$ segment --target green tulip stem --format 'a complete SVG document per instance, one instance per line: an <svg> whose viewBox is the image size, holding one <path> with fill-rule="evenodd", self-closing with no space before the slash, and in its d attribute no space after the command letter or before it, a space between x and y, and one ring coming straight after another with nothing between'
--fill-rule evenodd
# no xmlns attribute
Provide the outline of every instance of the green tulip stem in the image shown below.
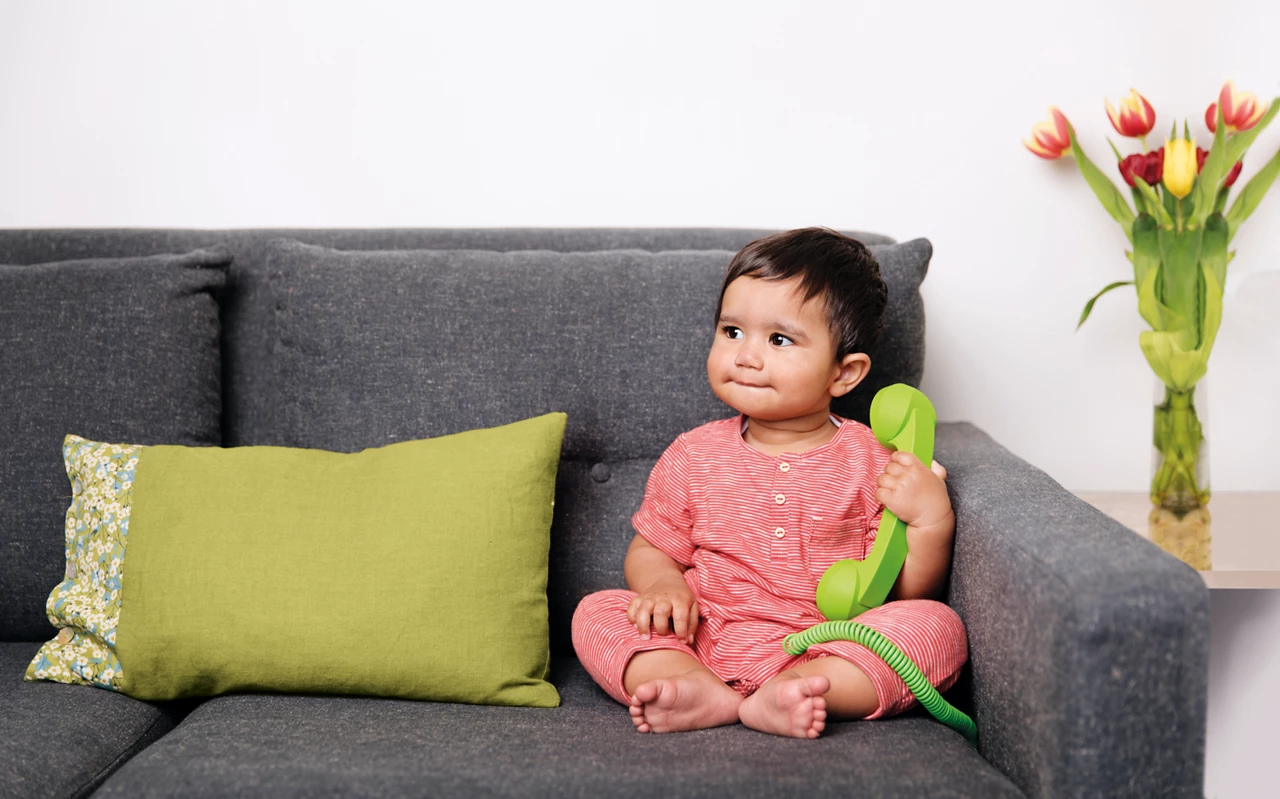
<svg viewBox="0 0 1280 799"><path fill-rule="evenodd" d="M1210 495L1209 486L1198 486L1197 467L1201 454L1202 430L1193 402L1194 387L1187 391L1177 391L1166 387L1165 402L1155 408L1154 445L1159 455L1159 465L1151 485L1151 500L1153 504L1171 511L1180 517L1208 502Z"/></svg>

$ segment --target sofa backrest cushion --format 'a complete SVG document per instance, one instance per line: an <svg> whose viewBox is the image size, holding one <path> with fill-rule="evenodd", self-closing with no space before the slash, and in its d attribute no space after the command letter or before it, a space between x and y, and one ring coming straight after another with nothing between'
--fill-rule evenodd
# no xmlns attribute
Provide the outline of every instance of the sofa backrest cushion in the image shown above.
<svg viewBox="0 0 1280 799"><path fill-rule="evenodd" d="M340 251L282 239L269 243L264 267L275 314L268 392L278 400L268 410L275 444L349 452L393 442L498 425L556 410L568 413L554 522L549 596L555 649L563 651L573 607L589 591L623 586L623 556L633 533L629 524L654 461L681 432L737 412L720 402L709 387L704 364L715 329L713 316L720 285L733 252L620 250L574 253L543 251ZM919 383L923 354L923 319L919 290L931 250L924 240L873 247L891 290L882 357L874 353L871 375L835 412L866 421L870 399L879 387L896 382Z"/></svg>
<svg viewBox="0 0 1280 799"><path fill-rule="evenodd" d="M662 250L737 250L755 238L776 230L737 228L525 228L207 229L71 229L0 229L0 264L31 264L82 258L129 257L176 252L220 245L228 246L234 256L222 305L224 382L223 387L223 440L227 446L277 443L270 415L275 402L266 387L271 370L274 311L264 268L267 243L281 237L343 250L482 249L502 252L531 249L578 252L620 249ZM842 231L868 245L894 243L894 238L870 232Z"/></svg>
<svg viewBox="0 0 1280 799"><path fill-rule="evenodd" d="M107 440L215 446L221 443L221 379L217 293L223 286L232 254L224 247L173 255L75 260L26 266L0 264L0 640L42 640L54 630L45 614L46 599L65 575L65 524L72 488L63 465L62 442L67 433Z"/></svg>

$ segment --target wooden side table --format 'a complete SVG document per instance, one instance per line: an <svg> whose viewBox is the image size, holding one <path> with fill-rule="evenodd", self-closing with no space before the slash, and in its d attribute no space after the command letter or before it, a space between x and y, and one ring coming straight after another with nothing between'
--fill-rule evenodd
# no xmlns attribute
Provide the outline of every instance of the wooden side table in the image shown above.
<svg viewBox="0 0 1280 799"><path fill-rule="evenodd" d="M1254 492L1215 492L1210 501L1211 569L1198 571L1210 589L1280 589L1280 491ZM1144 537L1150 538L1147 519L1152 505L1147 494L1139 492L1073 492L1079 497Z"/></svg>

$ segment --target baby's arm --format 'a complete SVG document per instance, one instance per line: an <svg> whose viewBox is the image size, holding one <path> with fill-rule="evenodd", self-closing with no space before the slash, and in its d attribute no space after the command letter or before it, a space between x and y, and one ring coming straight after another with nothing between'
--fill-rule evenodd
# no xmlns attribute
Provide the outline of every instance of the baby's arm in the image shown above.
<svg viewBox="0 0 1280 799"><path fill-rule="evenodd" d="M624 571L629 588L638 594L628 606L627 616L644 639L649 637L651 621L655 633L661 635L673 633L684 642L692 644L698 623L699 610L696 598L683 577L687 567L672 558L637 534L633 539L624 564Z"/></svg>
<svg viewBox="0 0 1280 799"><path fill-rule="evenodd" d="M934 462L933 469L926 468L916 456L907 452L894 452L878 480L876 498L907 525L907 558L899 577L887 599L892 600L924 598L939 599L950 567L954 529L954 516L945 485L946 469Z"/></svg>

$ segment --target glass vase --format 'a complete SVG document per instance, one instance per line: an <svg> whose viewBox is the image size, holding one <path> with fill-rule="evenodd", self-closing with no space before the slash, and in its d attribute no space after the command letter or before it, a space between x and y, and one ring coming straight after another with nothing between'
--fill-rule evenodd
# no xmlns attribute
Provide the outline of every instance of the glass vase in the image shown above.
<svg viewBox="0 0 1280 799"><path fill-rule="evenodd" d="M1174 391L1157 379L1155 383L1153 425L1152 475L1150 490L1152 508L1149 519L1151 540L1197 570L1211 569L1209 501L1211 494L1209 484L1209 444L1207 434L1207 382L1203 378L1189 391Z"/></svg>

